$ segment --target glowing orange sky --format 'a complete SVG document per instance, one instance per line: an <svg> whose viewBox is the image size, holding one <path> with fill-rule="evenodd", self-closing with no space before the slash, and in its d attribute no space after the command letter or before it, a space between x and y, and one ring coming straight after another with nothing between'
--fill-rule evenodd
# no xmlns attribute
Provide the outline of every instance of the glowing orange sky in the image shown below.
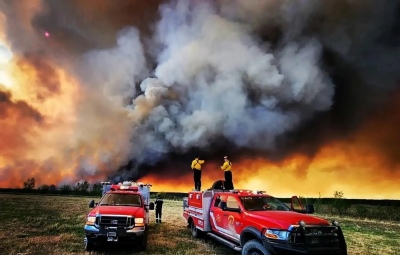
<svg viewBox="0 0 400 255"><path fill-rule="evenodd" d="M52 61L38 54L27 56L14 55L10 58L0 54L0 187L21 187L24 180L33 177L37 180L37 186L44 184L59 184L63 182L76 182L84 179L92 182L104 180L108 174L124 164L129 153L129 141L130 134L129 113L120 108L113 108L93 91L87 92L72 75ZM345 138L327 143L311 158L300 153L294 154L279 162L273 162L262 158L244 159L238 162L233 159L233 175L235 187L263 190L274 196L285 197L296 195L308 197L332 197L335 191L343 191L346 198L372 198L400 199L400 166L388 159L396 157L390 154L398 148L385 149L393 145L397 145L400 140L398 136L399 110L399 97L395 97L388 103L389 107L385 114L372 118L353 134ZM176 169L172 166L168 167L175 172L182 172L180 177L159 176L153 173L138 180L153 183L152 191L185 192L193 188L193 180L189 162L186 169ZM210 187L214 181L223 177L223 173L219 166L219 162L206 162L203 172L202 183L203 189ZM4 39L1 27L3 22L0 16L0 45L8 46ZM86 169L78 169L78 164Z"/></svg>
<svg viewBox="0 0 400 255"><path fill-rule="evenodd" d="M235 188L263 190L272 195L282 197L288 197L295 195L310 197L318 197L320 193L322 197L332 197L335 191L343 191L346 198L391 199L400 199L400 193L397 182L400 178L400 172L383 168L383 164L373 151L361 150L349 144L340 142L323 147L313 160L301 155L295 155L277 164L261 158L249 160L244 160L235 164L233 174ZM181 172L187 172L183 178L160 179L153 175L141 179L145 182L153 183L152 191L170 191L185 192L193 188L192 173L186 169ZM203 169L202 180L202 189L209 188L215 180L223 179L223 173L216 164L210 164Z"/></svg>

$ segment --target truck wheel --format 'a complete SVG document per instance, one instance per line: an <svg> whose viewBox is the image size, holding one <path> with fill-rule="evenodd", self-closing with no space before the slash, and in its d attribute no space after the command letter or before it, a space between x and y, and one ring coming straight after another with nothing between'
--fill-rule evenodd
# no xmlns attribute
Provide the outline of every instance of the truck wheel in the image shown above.
<svg viewBox="0 0 400 255"><path fill-rule="evenodd" d="M200 237L200 233L201 231L197 229L194 223L194 221L192 221L190 227L191 225L191 232L193 237L198 238Z"/></svg>
<svg viewBox="0 0 400 255"><path fill-rule="evenodd" d="M84 240L84 246L85 250L89 252L94 250L94 242L89 239L90 238L85 237Z"/></svg>
<svg viewBox="0 0 400 255"><path fill-rule="evenodd" d="M258 241L253 239L245 243L242 250L242 255L271 255L263 245Z"/></svg>

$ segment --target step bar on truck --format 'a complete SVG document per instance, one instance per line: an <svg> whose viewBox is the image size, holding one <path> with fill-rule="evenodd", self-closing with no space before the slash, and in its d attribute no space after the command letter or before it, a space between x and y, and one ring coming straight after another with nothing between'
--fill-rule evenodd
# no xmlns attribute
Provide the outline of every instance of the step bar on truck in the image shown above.
<svg viewBox="0 0 400 255"><path fill-rule="evenodd" d="M236 251L239 251L239 253L242 249L242 247L219 236L213 233L209 232L208 234L207 232L207 235L220 242L227 246Z"/></svg>

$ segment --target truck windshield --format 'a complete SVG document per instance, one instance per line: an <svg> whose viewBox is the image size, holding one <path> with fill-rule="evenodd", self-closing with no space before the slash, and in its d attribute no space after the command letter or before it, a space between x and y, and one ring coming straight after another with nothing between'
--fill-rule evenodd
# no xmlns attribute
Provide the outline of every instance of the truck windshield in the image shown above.
<svg viewBox="0 0 400 255"><path fill-rule="evenodd" d="M136 206L140 207L141 205L141 200L139 195L135 194L127 194L109 193L111 194L106 194L100 202L99 205L106 205L125 206Z"/></svg>
<svg viewBox="0 0 400 255"><path fill-rule="evenodd" d="M290 209L288 206L277 199L273 197L257 196L244 196L239 198L241 199L241 200L245 209L249 211L258 211L273 210L286 211L290 211Z"/></svg>

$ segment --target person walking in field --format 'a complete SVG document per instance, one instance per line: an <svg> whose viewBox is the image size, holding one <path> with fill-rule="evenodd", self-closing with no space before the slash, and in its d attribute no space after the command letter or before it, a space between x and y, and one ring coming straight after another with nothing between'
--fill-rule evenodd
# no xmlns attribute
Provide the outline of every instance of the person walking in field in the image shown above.
<svg viewBox="0 0 400 255"><path fill-rule="evenodd" d="M224 189L229 190L233 190L234 188L233 183L233 179L231 170L232 168L232 164L226 155L224 158L224 162L221 168L224 172L224 178L225 180Z"/></svg>
<svg viewBox="0 0 400 255"><path fill-rule="evenodd" d="M158 193L157 198L155 201L155 207L156 219L156 223L161 223L162 210L163 202L163 198L162 200L160 193L159 195Z"/></svg>
<svg viewBox="0 0 400 255"><path fill-rule="evenodd" d="M198 155L197 154L195 158L192 162L191 167L193 169L194 185L195 187L193 188L197 191L200 191L201 189L201 168L205 161L204 160L200 160Z"/></svg>

